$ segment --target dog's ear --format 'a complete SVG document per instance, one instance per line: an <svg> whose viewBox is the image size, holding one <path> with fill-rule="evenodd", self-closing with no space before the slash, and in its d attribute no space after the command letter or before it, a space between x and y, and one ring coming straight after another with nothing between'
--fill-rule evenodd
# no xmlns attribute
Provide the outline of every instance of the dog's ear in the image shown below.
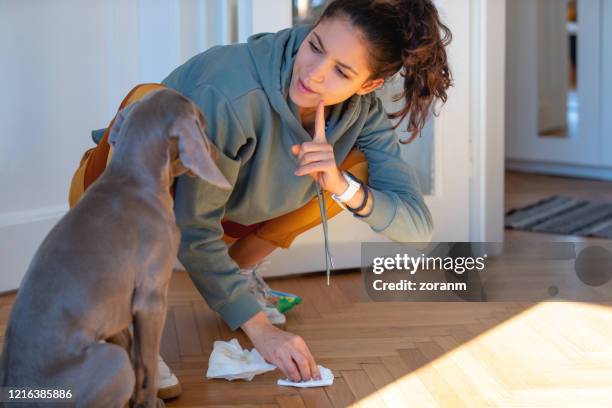
<svg viewBox="0 0 612 408"><path fill-rule="evenodd" d="M213 147L199 123L191 117L179 118L175 123L171 131L171 136L178 138L178 152L180 160L184 166L197 176L210 183L223 189L230 190L232 187L215 163L212 157L213 151Z"/></svg>
<svg viewBox="0 0 612 408"><path fill-rule="evenodd" d="M110 131L108 142L110 145L114 147L117 141L123 123L129 114L133 109L140 101L136 101L121 110L116 114L112 127Z"/></svg>

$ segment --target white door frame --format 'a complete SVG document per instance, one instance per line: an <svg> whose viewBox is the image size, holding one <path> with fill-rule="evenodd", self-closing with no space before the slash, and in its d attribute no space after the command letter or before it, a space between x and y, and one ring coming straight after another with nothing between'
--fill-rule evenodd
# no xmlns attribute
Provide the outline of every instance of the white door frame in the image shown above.
<svg viewBox="0 0 612 408"><path fill-rule="evenodd" d="M472 174L470 186L470 241L475 242L502 242L504 237L504 227L505 131L506 109L505 103L506 71L506 0L473 0L472 33L472 96L471 100L472 114Z"/></svg>
<svg viewBox="0 0 612 408"><path fill-rule="evenodd" d="M601 139L602 144L601 153L601 160L605 165L612 166L612 136L612 113L612 75L612 45L612 17L612 0L603 0L602 20L603 24L602 31L602 66L601 87L602 91L601 120Z"/></svg>

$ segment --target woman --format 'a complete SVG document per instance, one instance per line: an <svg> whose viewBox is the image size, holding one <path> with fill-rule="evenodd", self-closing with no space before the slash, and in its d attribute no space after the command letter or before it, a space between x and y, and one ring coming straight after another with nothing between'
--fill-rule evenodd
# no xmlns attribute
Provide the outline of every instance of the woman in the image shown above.
<svg viewBox="0 0 612 408"><path fill-rule="evenodd" d="M175 210L182 237L179 257L199 291L214 310L219 312L232 329L242 328L265 359L279 367L292 380L308 380L319 375L314 359L303 339L271 325L239 270L254 266L277 247L288 247L298 234L343 210L330 199L321 209L317 201L318 188L335 198L361 222L365 222L374 230L395 241L423 241L431 238L432 222L413 173L400 157L400 143L389 119L409 117L408 128L414 138L423 127L436 99L444 101L451 79L445 49L450 40L450 31L440 21L437 10L430 0L336 0L331 2L315 25L252 36L247 43L213 48L193 58L172 72L163 82L193 100L203 111L208 121L206 132L219 151L218 165L234 188L227 193L195 178L180 177L175 184ZM403 109L388 116L374 92L401 69L403 73ZM359 183L344 172L351 168Z"/></svg>
<svg viewBox="0 0 612 408"><path fill-rule="evenodd" d="M230 194L192 178L182 177L177 181L175 209L183 237L179 257L200 291L214 309L220 313L232 328L242 327L262 355L295 381L319 376L315 362L303 339L270 325L237 269L254 265L278 246L287 246L295 236L288 230L282 240L270 231L270 220L283 216L291 219L292 213L316 199L316 183L325 191L341 196L350 185L338 167L355 147L364 154L368 165L369 186L362 185L345 203L347 208L358 209L354 215L375 230L397 241L429 239L432 227L430 216L408 167L401 160L398 140L381 105L373 92L398 71L404 69L404 109L392 116L400 118L410 114L409 129L414 137L422 129L435 97L444 101L451 82L444 47L449 43L450 33L440 21L436 8L430 0L380 1L364 0L336 0L330 4L314 27L304 27L251 37L248 43L215 48L193 58L164 80L164 84L176 89L200 106L208 120L207 134L220 150L219 166L235 187ZM221 219L256 228L245 230L228 251Z"/></svg>

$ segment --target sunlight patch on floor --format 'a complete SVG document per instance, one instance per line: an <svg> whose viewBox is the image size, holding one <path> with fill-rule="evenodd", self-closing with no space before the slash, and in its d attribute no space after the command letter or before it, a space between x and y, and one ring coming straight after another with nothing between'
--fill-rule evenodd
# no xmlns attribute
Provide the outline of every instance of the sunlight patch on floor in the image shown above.
<svg viewBox="0 0 612 408"><path fill-rule="evenodd" d="M355 403L352 407L389 407L412 406L425 407L480 406L523 407L583 407L612 406L612 352L610 348L612 337L612 306L571 302L543 302L529 308L467 342L457 346L456 340L450 336L434 337L434 341L446 351L444 355L380 389Z"/></svg>

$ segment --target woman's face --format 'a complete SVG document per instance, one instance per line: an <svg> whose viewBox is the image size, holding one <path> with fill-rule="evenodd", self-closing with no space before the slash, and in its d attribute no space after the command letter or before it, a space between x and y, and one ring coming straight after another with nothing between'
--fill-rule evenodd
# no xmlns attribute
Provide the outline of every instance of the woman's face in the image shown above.
<svg viewBox="0 0 612 408"><path fill-rule="evenodd" d="M321 21L304 40L299 49L294 63L291 82L289 90L289 95L294 104L302 108L315 108L322 98L325 105L333 105L344 101L356 94L365 94L374 90L383 84L383 79L369 80L371 73L368 64L369 55L361 32L348 21L340 18L334 18Z"/></svg>

